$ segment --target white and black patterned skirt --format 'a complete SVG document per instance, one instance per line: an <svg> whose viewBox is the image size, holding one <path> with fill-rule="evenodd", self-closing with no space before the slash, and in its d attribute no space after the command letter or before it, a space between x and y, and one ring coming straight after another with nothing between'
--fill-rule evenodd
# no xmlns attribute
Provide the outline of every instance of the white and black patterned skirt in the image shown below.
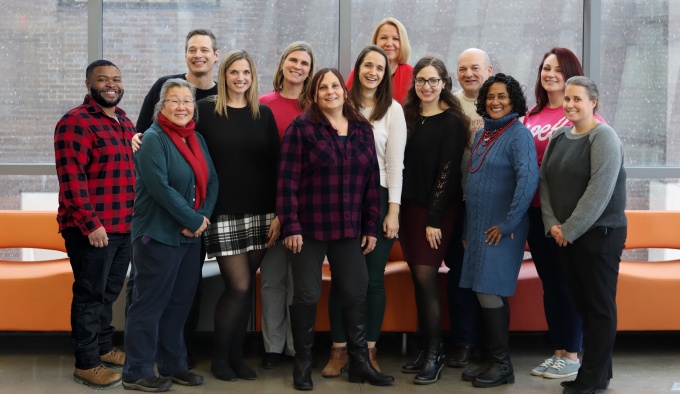
<svg viewBox="0 0 680 394"><path fill-rule="evenodd" d="M241 254L253 250L264 249L267 242L267 236L270 225L275 216L274 212L266 214L242 214L236 215L226 214L217 216L217 220L212 222L206 231L205 241L208 258Z"/></svg>

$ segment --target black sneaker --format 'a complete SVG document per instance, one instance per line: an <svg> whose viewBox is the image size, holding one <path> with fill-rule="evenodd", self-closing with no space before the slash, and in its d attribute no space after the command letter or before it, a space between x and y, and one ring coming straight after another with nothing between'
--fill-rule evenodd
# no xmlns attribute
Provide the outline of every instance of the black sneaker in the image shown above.
<svg viewBox="0 0 680 394"><path fill-rule="evenodd" d="M154 376L152 377L140 379L130 382L123 381L122 385L125 389L130 390L137 390L147 392L161 392L168 391L172 387L172 383L170 380L159 378Z"/></svg>
<svg viewBox="0 0 680 394"><path fill-rule="evenodd" d="M161 375L162 378L171 380L171 381L180 385L189 386L194 386L201 385L204 379L203 376L199 375L188 370L182 371L176 373L172 375L167 376Z"/></svg>

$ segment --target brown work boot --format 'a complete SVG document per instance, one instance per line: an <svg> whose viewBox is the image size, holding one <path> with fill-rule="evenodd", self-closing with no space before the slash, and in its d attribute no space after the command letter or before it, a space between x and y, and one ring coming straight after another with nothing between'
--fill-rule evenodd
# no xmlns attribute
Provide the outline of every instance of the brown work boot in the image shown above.
<svg viewBox="0 0 680 394"><path fill-rule="evenodd" d="M326 378L341 376L340 375L343 369L348 365L349 359L346 346L341 347L332 347L331 349L330 358L328 363L322 372L322 376Z"/></svg>
<svg viewBox="0 0 680 394"><path fill-rule="evenodd" d="M368 348L370 361L373 367L377 372L381 372L378 364L376 354L377 356L377 347L371 347L373 348Z"/></svg>
<svg viewBox="0 0 680 394"><path fill-rule="evenodd" d="M93 368L84 370L76 368L73 374L73 378L77 382L96 389L107 389L120 385L122 378L121 374L117 372L107 368L102 364L101 364Z"/></svg>
<svg viewBox="0 0 680 394"><path fill-rule="evenodd" d="M118 348L114 347L112 350L105 354L100 355L100 359L105 365L115 367L120 367L124 366L126 354Z"/></svg>

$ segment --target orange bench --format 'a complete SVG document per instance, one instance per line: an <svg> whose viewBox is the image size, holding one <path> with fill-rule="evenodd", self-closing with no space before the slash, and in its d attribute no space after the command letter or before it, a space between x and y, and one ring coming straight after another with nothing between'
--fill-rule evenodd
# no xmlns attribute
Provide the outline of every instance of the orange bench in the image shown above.
<svg viewBox="0 0 680 394"><path fill-rule="evenodd" d="M622 260L620 265L617 295L618 323L618 331L643 331L680 330L680 269L680 260L660 261L630 261ZM647 249L651 248L670 249L680 249L680 237L677 230L680 226L680 211L648 211L628 210L626 214L628 221L628 232L625 249Z"/></svg>
<svg viewBox="0 0 680 394"><path fill-rule="evenodd" d="M70 331L70 307L72 295L71 290L73 275L68 258L39 261L18 261L0 260L0 331ZM56 211L0 211L0 249L16 249L27 248L44 249L65 252L64 240L58 232L58 225L56 221Z"/></svg>

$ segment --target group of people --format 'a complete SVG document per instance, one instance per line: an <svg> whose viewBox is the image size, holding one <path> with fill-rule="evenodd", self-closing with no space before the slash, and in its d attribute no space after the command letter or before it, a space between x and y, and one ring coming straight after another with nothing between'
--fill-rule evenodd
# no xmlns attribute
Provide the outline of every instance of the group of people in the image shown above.
<svg viewBox="0 0 680 394"><path fill-rule="evenodd" d="M276 368L283 353L294 357L293 384L297 390L312 390L312 349L322 263L327 259L332 272L329 312L333 345L322 377L336 377L346 369L349 381L391 386L395 378L380 372L376 350L385 308L384 271L390 251L398 236L414 283L420 335L420 352L401 372L415 374L414 384L437 383L444 365L466 367L476 348L483 353L483 364L461 374L476 387L492 387L515 381L510 357L508 296L513 295L527 240L544 288L544 305L554 354L530 372L548 378L577 377L562 383L567 394L590 393L607 387L612 376L611 355L616 329L616 279L626 231L624 154L616 133L596 113L600 97L595 82L585 77L576 56L566 48L552 48L540 63L535 87L536 105L529 110L522 85L509 74L494 74L488 53L472 47L459 56L456 75L462 90L453 93L453 78L442 60L430 55L409 66L410 45L404 25L392 17L377 24L370 45L361 51L346 83L336 68L315 70L313 49L307 42L294 42L284 50L275 73L272 93L259 96L257 68L248 51L236 50L223 55L215 82L212 74L221 57L214 34L206 29L193 30L185 38L186 73L159 78L147 95L135 127L118 106L124 92L119 68L103 59L87 67L85 103L63 116L55 130L55 154L60 186L58 219L73 269L72 340L76 358L74 380L93 387L106 388L121 384L128 389L159 392L176 385L199 386L204 378L190 370L202 265L206 255L217 260L225 288L215 307L213 375L220 380L256 379L258 374L244 363L242 353L251 303L251 284L258 268L262 279L263 368ZM111 307L121 290L130 260L124 352L112 346ZM441 301L436 279L443 260L449 267L448 291L453 343L448 361L444 353L441 331ZM108 366L123 366L122 374Z"/></svg>

